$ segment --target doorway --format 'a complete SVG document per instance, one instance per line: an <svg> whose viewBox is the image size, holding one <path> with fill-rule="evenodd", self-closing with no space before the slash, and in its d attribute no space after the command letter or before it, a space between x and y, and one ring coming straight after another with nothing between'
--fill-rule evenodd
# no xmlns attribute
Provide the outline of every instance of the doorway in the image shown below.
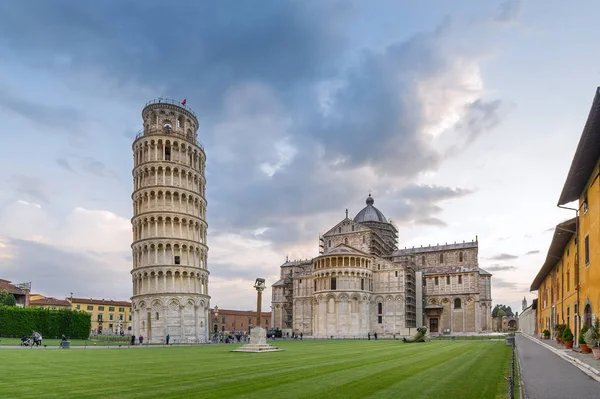
<svg viewBox="0 0 600 399"><path fill-rule="evenodd" d="M437 333L438 331L438 325L439 319L437 318L430 318L430 333Z"/></svg>
<svg viewBox="0 0 600 399"><path fill-rule="evenodd" d="M587 323L587 326L590 327L592 326L592 313L591 306L588 302L585 307L584 310L584 322Z"/></svg>

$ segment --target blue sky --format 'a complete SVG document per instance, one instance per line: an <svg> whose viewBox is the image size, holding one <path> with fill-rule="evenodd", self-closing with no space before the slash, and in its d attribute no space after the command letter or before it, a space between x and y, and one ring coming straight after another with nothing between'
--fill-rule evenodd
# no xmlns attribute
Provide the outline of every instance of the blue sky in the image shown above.
<svg viewBox="0 0 600 399"><path fill-rule="evenodd" d="M185 98L200 117L199 135L207 154L210 289L213 303L223 308L252 309L254 301L252 280L260 275L275 283L284 258L307 258L317 255L318 236L343 218L346 207L352 216L362 209L367 194L371 189L378 208L398 225L400 248L480 238L479 265L493 273L493 300L519 309L522 296L532 299L528 287L544 260L554 225L574 215L555 207L600 77L597 20L600 4L581 1L575 6L556 1L380 1L250 1L212 2L106 1L102 2L46 1L3 2L0 7L0 113L4 150L0 162L0 277L17 282L32 281L34 291L59 298L69 295L123 299L131 296L131 142L141 126L141 108L154 97Z"/></svg>

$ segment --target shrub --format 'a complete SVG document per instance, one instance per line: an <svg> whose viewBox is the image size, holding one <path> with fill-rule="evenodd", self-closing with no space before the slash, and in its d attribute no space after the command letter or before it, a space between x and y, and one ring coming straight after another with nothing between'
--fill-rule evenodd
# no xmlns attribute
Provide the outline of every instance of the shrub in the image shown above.
<svg viewBox="0 0 600 399"><path fill-rule="evenodd" d="M554 330L555 328L555 333L556 337L561 338L562 338L563 331L564 331L567 326L565 325L567 324L556 324Z"/></svg>
<svg viewBox="0 0 600 399"><path fill-rule="evenodd" d="M570 326L565 326L564 331L563 329L562 337L561 337L564 342L572 342L574 337L572 332L569 327Z"/></svg>
<svg viewBox="0 0 600 399"><path fill-rule="evenodd" d="M586 322L584 324L580 332L578 339L578 343L579 345L586 344L584 336L585 335L589 328Z"/></svg>
<svg viewBox="0 0 600 399"><path fill-rule="evenodd" d="M547 329L546 328L543 332L543 334L546 338L550 337L551 334L549 330Z"/></svg>
<svg viewBox="0 0 600 399"><path fill-rule="evenodd" d="M9 336L30 336L33 330L39 331L43 336L50 337L59 337L63 334L70 338L77 338L84 339L88 337L91 329L91 316L87 312L75 311L69 309L61 310L52 310L37 308L25 308L4 306L0 306L0 335Z"/></svg>

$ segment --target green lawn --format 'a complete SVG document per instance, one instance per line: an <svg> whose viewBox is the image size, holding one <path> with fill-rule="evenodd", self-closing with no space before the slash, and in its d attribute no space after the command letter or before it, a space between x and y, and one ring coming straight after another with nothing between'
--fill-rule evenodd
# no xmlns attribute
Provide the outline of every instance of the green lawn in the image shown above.
<svg viewBox="0 0 600 399"><path fill-rule="evenodd" d="M507 384L503 376L508 374L510 363L510 349L504 342L478 341L433 342L417 344L404 344L399 341L341 341L276 341L277 345L285 351L273 353L233 353L229 351L240 345L213 345L188 347L99 349L0 349L0 397L5 398L267 398L457 398L465 399L504 398L507 393Z"/></svg>
<svg viewBox="0 0 600 399"><path fill-rule="evenodd" d="M86 340L80 339L76 339L70 340L71 346L109 346L128 345L130 340L126 337L120 340L115 337L114 339L110 340L100 340L90 339ZM0 338L0 346L20 346L21 342L21 338ZM49 339L43 338L42 343L47 346L59 346L61 339Z"/></svg>

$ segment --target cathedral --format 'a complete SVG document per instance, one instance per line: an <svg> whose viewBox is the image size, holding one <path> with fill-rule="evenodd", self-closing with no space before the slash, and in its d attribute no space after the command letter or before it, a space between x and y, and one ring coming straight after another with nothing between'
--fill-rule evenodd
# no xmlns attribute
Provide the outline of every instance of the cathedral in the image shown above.
<svg viewBox="0 0 600 399"><path fill-rule="evenodd" d="M374 205L374 198L369 194L364 208L352 220L347 216L319 238L319 255L315 259L288 261L280 266L280 278L272 287L272 313L273 327L281 329L286 333L323 338L360 338L377 333L381 338L414 334L417 327L426 326L431 334L479 333L491 330L491 274L478 267L478 241L397 249L397 229Z"/></svg>

